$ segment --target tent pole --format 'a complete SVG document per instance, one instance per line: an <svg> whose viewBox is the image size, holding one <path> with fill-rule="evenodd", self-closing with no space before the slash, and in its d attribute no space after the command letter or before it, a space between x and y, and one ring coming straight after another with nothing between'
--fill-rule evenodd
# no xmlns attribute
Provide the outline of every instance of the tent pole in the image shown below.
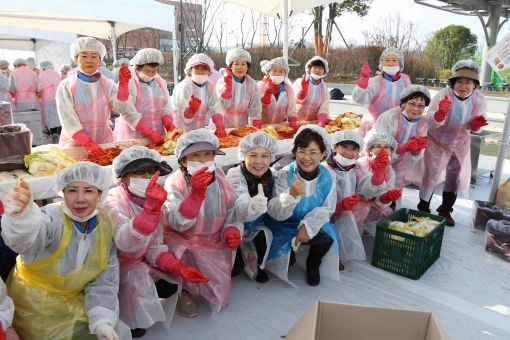
<svg viewBox="0 0 510 340"><path fill-rule="evenodd" d="M117 49L116 42L117 44L116 37L115 22L111 21L108 21L108 22L111 26L111 39L113 57L113 61L116 61L117 59Z"/></svg>
<svg viewBox="0 0 510 340"><path fill-rule="evenodd" d="M509 144L510 122L510 101L509 99L502 135L502 137L498 152L496 166L495 165L494 177L492 181L491 189L489 199L490 202L495 202L497 190L500 183L500 179L503 166L504 162L507 152Z"/></svg>
<svg viewBox="0 0 510 340"><path fill-rule="evenodd" d="M288 0L282 0L282 9L283 29L283 56L287 61L288 59Z"/></svg>
<svg viewBox="0 0 510 340"><path fill-rule="evenodd" d="M173 66L174 84L174 88L177 84L179 80L178 66L179 58L179 56L177 50L177 36L176 38L177 32L177 26L176 13L176 9L174 5L174 30L172 33L173 56Z"/></svg>

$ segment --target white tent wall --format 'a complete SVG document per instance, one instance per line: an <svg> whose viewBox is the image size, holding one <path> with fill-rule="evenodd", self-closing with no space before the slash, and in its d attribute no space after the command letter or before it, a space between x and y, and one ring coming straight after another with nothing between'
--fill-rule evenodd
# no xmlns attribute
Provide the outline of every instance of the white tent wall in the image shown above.
<svg viewBox="0 0 510 340"><path fill-rule="evenodd" d="M35 49L35 58L38 64L43 61L50 61L54 64L56 71L62 65L71 63L70 48L70 44L52 41L44 40L36 40Z"/></svg>

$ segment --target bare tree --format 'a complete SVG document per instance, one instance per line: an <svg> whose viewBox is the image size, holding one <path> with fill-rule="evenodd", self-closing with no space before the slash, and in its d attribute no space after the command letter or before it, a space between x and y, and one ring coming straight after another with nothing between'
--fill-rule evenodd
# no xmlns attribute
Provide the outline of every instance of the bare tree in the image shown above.
<svg viewBox="0 0 510 340"><path fill-rule="evenodd" d="M253 29L251 38L250 43L250 48L253 48L254 43L254 39L258 30L259 23L261 19L262 15L260 13L258 16L256 21L254 20L255 14L256 13L252 10L250 10L251 14L251 21L252 25L251 25Z"/></svg>
<svg viewBox="0 0 510 340"><path fill-rule="evenodd" d="M366 45L372 45L386 47L394 47L406 52L412 52L420 49L421 45L419 39L418 26L414 23L401 18L400 14L398 12L396 15L392 14L379 21L370 31L364 31L363 33Z"/></svg>
<svg viewBox="0 0 510 340"><path fill-rule="evenodd" d="M283 23L281 20L279 20L273 19L273 27L275 31L274 41L273 39L272 43L270 40L270 46L272 47L276 45L277 46L279 46L281 42L280 38L280 34Z"/></svg>
<svg viewBox="0 0 510 340"><path fill-rule="evenodd" d="M245 27L244 22L246 15L246 8L243 7L242 11L241 12L241 16L238 22L240 27L240 44L242 48L244 48L246 43L245 39ZM249 33L249 29L248 31L247 33Z"/></svg>

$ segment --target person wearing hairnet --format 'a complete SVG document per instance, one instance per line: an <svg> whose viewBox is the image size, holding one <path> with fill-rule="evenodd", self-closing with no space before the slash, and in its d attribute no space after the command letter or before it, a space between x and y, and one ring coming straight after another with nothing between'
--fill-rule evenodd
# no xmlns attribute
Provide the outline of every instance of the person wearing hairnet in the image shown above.
<svg viewBox="0 0 510 340"><path fill-rule="evenodd" d="M94 333L99 340L110 340L119 339L114 329L118 321L118 307L119 265L113 240L113 225L109 214L100 204L101 196L106 194L110 183L101 166L90 162L78 162L60 171L57 176L57 189L63 193L63 202L52 203L40 208L32 201L32 193L27 183L23 181L8 194L5 201L5 214L2 220L2 235L7 245L20 254L17 258L17 264L7 283L7 287L15 306L13 325L20 337L25 340L38 339L85 338Z"/></svg>
<svg viewBox="0 0 510 340"><path fill-rule="evenodd" d="M392 166L396 174L396 187L402 190L405 184L407 168L411 166L411 163L419 161L423 156L428 143L427 130L427 120L422 116L425 109L430 103L431 98L428 89L421 85L411 85L402 92L400 101L400 105L383 113L376 122L372 131L389 134L396 140L398 144L396 148L396 157L392 159Z"/></svg>
<svg viewBox="0 0 510 340"><path fill-rule="evenodd" d="M0 339L5 340L19 340L18 336L14 330L11 326L14 313L14 305L11 298L7 294L7 290L5 285L2 279L0 279Z"/></svg>
<svg viewBox="0 0 510 340"><path fill-rule="evenodd" d="M376 194L380 186L384 181L381 177L381 173L385 173L390 161L388 157L376 160L377 170L374 174L370 174L365 167L360 165L357 161L363 142L361 136L355 131L349 130L335 132L332 137L333 148L334 154L326 160L325 164L329 169L335 173L337 196L335 211L332 217L341 240L340 258L342 261L359 260L365 260L365 252L360 233L359 233L353 211L360 200L360 196L372 196ZM338 266L340 270L345 269L341 261Z"/></svg>
<svg viewBox="0 0 510 340"><path fill-rule="evenodd" d="M37 66L37 64L35 58L31 57L30 57L26 59L27 63L27 67L31 69L38 77L39 75L41 70Z"/></svg>
<svg viewBox="0 0 510 340"><path fill-rule="evenodd" d="M305 64L305 73L302 78L297 78L292 86L296 94L296 105L297 119L301 121L318 121L319 126L324 126L330 121L329 116L329 103L330 95L323 79L329 72L329 68L327 60L319 56L314 56Z"/></svg>
<svg viewBox="0 0 510 340"><path fill-rule="evenodd" d="M262 109L259 92L256 81L247 74L251 66L251 55L244 49L237 48L227 51L226 56L226 63L227 67L223 75L216 85L216 92L224 112L224 119L225 127L230 128L236 128L250 124L258 128L262 128L261 115Z"/></svg>
<svg viewBox="0 0 510 340"><path fill-rule="evenodd" d="M14 59L14 69L11 74L9 80L9 90L14 100L14 107L13 109L26 111L27 110L39 110L39 103L36 94L39 90L39 86L37 76L31 69L27 67L27 60L20 58Z"/></svg>
<svg viewBox="0 0 510 340"><path fill-rule="evenodd" d="M64 64L65 65L61 65L59 69L60 75L60 80L67 78L69 72L70 73L72 71L72 67L70 65Z"/></svg>
<svg viewBox="0 0 510 340"><path fill-rule="evenodd" d="M278 57L271 60L264 60L260 62L261 69L265 76L262 80L257 83L258 88L261 95L262 111L262 124L270 124L288 122L290 127L297 131L296 102L294 91L287 77L289 72L289 67L286 59L282 57Z"/></svg>
<svg viewBox="0 0 510 340"><path fill-rule="evenodd" d="M403 52L393 47L389 47L384 50L381 55L379 61L379 67L380 73L370 79L371 70L366 60L361 69L361 75L359 80L352 93L352 99L356 102L363 105L368 105L368 111L363 115L360 128L360 134L364 137L373 126L382 113L394 107L399 105L400 97L403 90L412 84L408 75L401 73L404 68L404 56Z"/></svg>
<svg viewBox="0 0 510 340"><path fill-rule="evenodd" d="M112 74L113 72L113 79L115 83L118 83L119 74L121 66L124 65L128 66L129 67L130 60L127 58L120 58L113 63L113 69Z"/></svg>
<svg viewBox="0 0 510 340"><path fill-rule="evenodd" d="M369 195L361 195L359 201L353 209L353 212L360 234L365 230L370 234L375 235L375 224L380 220L393 212L390 206L402 196L402 189L395 186L396 178L395 172L390 164L390 160L394 157L397 147L397 142L392 136L386 133L371 133L366 143L365 149L366 155L358 160L359 164L367 169L372 175L372 179L379 183L377 190Z"/></svg>
<svg viewBox="0 0 510 340"><path fill-rule="evenodd" d="M173 111L166 83L158 73L158 69L164 62L163 55L159 50L151 48L146 48L138 51L133 59L134 67L129 85L130 96L132 103L130 109L141 115L141 119L138 124L137 131L133 131L123 117L116 118L114 133L116 141L142 138L147 135L155 144L162 144L165 131L171 131L175 128L172 117Z"/></svg>
<svg viewBox="0 0 510 340"><path fill-rule="evenodd" d="M131 74L128 68L124 66L121 71L118 89L113 81L102 76L98 69L102 59L106 53L106 48L102 43L92 37L81 37L74 41L70 47L71 56L78 64L78 70L61 82L57 90L57 107L62 129L59 145L64 147L83 146L89 154L95 157L105 155L104 151L98 144L113 142L114 138L113 133L109 126L110 110L121 113L132 128L136 129L141 120L139 114L134 114L128 110L130 104L129 99L128 84Z"/></svg>
<svg viewBox="0 0 510 340"><path fill-rule="evenodd" d="M172 168L162 161L158 153L143 146L133 146L122 151L113 161L113 175L121 184L109 190L104 207L108 209L114 223L114 240L117 250L120 266L119 306L121 319L131 328L132 337L137 338L143 336L148 328L158 321L170 324L177 299L176 295L178 278L195 283L207 282L206 277L196 269L178 261L165 244L163 238L162 207L167 197L167 193L159 182L160 176L165 176L172 172ZM159 299L167 299L162 303Z"/></svg>
<svg viewBox="0 0 510 340"><path fill-rule="evenodd" d="M41 71L39 75L39 90L38 94L40 99L42 117L44 126L48 129L49 133L52 137L54 143L58 143L59 136L61 132L61 124L59 119L55 100L57 88L60 82L60 76L54 69L53 63L50 61L43 61L40 65Z"/></svg>
<svg viewBox="0 0 510 340"><path fill-rule="evenodd" d="M234 188L236 196L235 208L237 221L244 223L244 233L242 237L242 245L237 252L233 270L233 277L243 270L253 279L262 284L270 279L264 269L272 239L272 233L264 224L264 220L267 216L267 209L268 201L272 196L276 172L270 168L270 163L274 160L278 149L276 139L264 132L260 131L249 135L241 139L238 148L238 157L241 162L239 166L229 169L227 176Z"/></svg>
<svg viewBox="0 0 510 340"><path fill-rule="evenodd" d="M11 72L9 68L9 64L10 65L8 61L3 59L0 59L0 75L4 76L7 79L11 78L10 77Z"/></svg>
<svg viewBox="0 0 510 340"><path fill-rule="evenodd" d="M11 103L11 106L13 106L13 102L12 97L10 92L9 81L10 74L9 67L9 63L5 60L0 60L0 101L5 101Z"/></svg>
<svg viewBox="0 0 510 340"><path fill-rule="evenodd" d="M455 222L451 215L457 196L458 191L465 192L469 189L471 174L470 141L470 132L477 133L487 124L486 99L479 89L478 91L480 67L471 60L460 60L453 65L448 87L438 92L431 102L428 112L428 145L425 152L424 159L425 168L420 191L420 201L417 208L421 211L430 212L430 201L437 186L443 183L442 203L437 209L439 215L445 217L447 226L454 226Z"/></svg>
<svg viewBox="0 0 510 340"><path fill-rule="evenodd" d="M175 153L181 169L171 174L165 183L165 190L169 193L165 207L170 227L167 240L169 251L173 253L179 261L196 267L209 279L208 283L196 285L183 282L183 292L177 304L177 311L181 316L196 317L199 312L195 297L200 295L209 302L214 314L227 307L231 288L231 273L233 252L239 247L244 225L236 221L235 212L235 195L232 186L221 169L216 167L214 160L215 156L225 154L218 148L219 140L210 130L202 128L189 132L178 138Z"/></svg>
<svg viewBox="0 0 510 340"><path fill-rule="evenodd" d="M198 53L189 58L187 62L184 71L187 77L176 85L173 95L174 105L176 109L175 118L174 122L176 127L183 128L185 132L209 126L215 128L215 135L221 138L226 136L226 132L224 124L224 119L221 113L221 105L216 94L215 86L209 79L211 73L214 68L214 62L206 54Z"/></svg>
<svg viewBox="0 0 510 340"><path fill-rule="evenodd" d="M265 225L273 232L273 239L266 264L266 269L288 283L288 267L295 262L296 252L301 244L309 246L306 261L307 283L312 286L317 286L320 282L320 273L335 279L339 278L338 266L339 262L339 237L334 225L330 221L335 209L337 195L336 190L335 174L320 163L330 156L332 147L330 138L325 129L314 124L308 124L300 127L294 137L294 144L292 152L295 157L295 161L278 171L273 192L273 198L269 201Z"/></svg>

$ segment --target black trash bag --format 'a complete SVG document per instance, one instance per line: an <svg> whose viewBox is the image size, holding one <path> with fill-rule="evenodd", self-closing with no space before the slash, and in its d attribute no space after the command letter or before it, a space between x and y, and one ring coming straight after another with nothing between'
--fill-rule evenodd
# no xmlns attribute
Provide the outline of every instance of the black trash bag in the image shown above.
<svg viewBox="0 0 510 340"><path fill-rule="evenodd" d="M337 88L333 88L330 92L330 99L333 100L343 100L344 98L344 94L341 90Z"/></svg>

